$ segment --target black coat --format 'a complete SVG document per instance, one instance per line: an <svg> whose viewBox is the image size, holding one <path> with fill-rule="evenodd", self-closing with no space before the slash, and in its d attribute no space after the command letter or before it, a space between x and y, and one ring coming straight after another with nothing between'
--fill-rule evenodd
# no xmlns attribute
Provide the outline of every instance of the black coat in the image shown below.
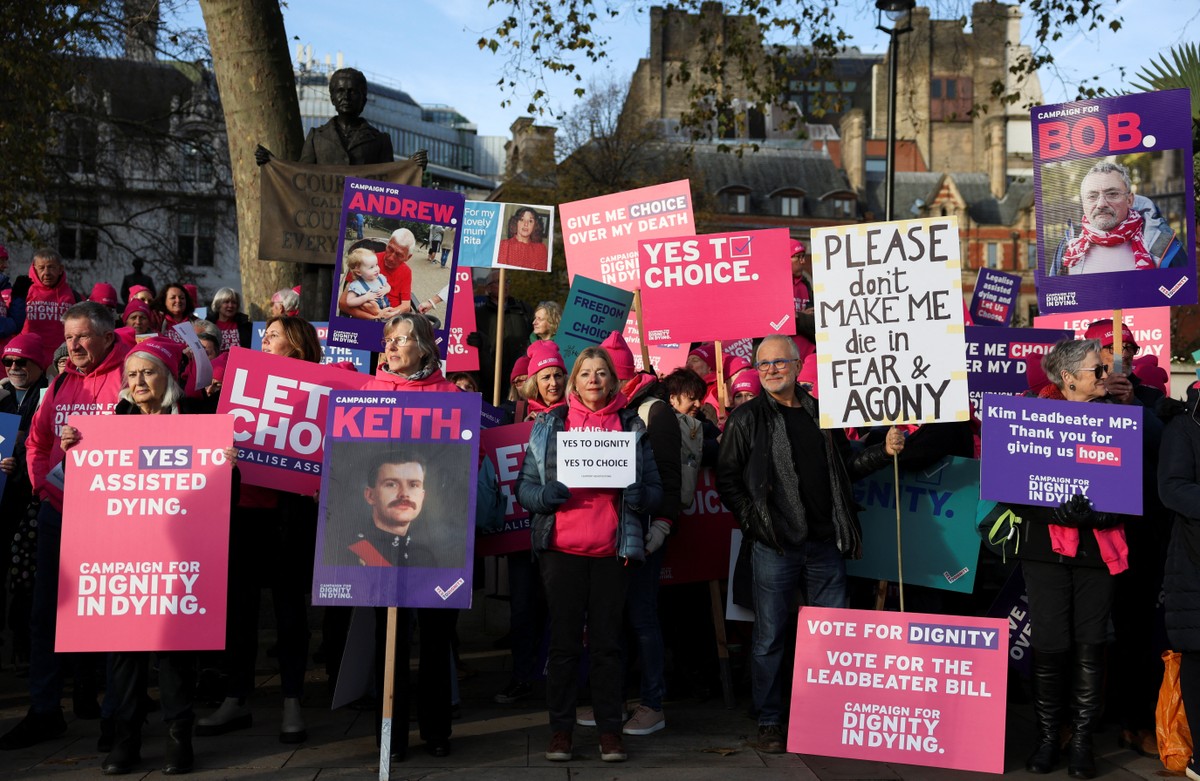
<svg viewBox="0 0 1200 781"><path fill-rule="evenodd" d="M1200 425L1195 417L1200 394L1193 389L1189 393L1187 412L1176 416L1166 426L1159 455L1159 494L1163 504L1175 515L1167 556L1164 583L1166 602L1166 624L1169 638L1176 651L1200 651Z"/></svg>

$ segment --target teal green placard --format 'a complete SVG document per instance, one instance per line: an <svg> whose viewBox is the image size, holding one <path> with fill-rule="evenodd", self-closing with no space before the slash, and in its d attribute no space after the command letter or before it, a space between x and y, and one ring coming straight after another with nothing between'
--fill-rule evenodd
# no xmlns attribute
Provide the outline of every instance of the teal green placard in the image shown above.
<svg viewBox="0 0 1200 781"><path fill-rule="evenodd" d="M579 352L589 346L599 345L614 331L623 332L633 300L633 293L576 274L569 292L560 325L554 339L559 348L569 372Z"/></svg>
<svg viewBox="0 0 1200 781"><path fill-rule="evenodd" d="M913 473L901 473L900 496L904 583L970 594L973 589L980 547L975 525L976 510L979 500L979 462L973 459L947 457L928 469ZM847 574L877 580L897 581L895 490L891 465L854 484L854 498L864 509L858 512L863 531L863 559L846 561Z"/></svg>

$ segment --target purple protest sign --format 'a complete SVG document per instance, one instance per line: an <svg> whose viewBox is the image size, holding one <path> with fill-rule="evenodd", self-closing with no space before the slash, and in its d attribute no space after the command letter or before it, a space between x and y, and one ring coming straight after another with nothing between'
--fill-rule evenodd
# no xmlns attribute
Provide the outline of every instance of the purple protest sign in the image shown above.
<svg viewBox="0 0 1200 781"><path fill-rule="evenodd" d="M1035 107L1032 111L1033 150L1038 244L1037 290L1042 313L1084 310L1195 304L1197 300L1191 103L1188 90L1175 90Z"/></svg>
<svg viewBox="0 0 1200 781"><path fill-rule="evenodd" d="M1134 405L1088 403L986 394L983 399L986 413L983 419L980 498L986 500L1019 504L1055 507L1078 493L1087 496L1099 511L1138 515L1142 513L1142 407Z"/></svg>
<svg viewBox="0 0 1200 781"><path fill-rule="evenodd" d="M330 605L470 608L480 415L479 393L397 393L356 391L334 393L330 401L313 578L312 603Z"/></svg>
<svg viewBox="0 0 1200 781"><path fill-rule="evenodd" d="M1016 300L1020 292L1021 276L982 268L977 278L969 310L974 324L978 326L1009 326L1012 322Z"/></svg>
<svg viewBox="0 0 1200 781"><path fill-rule="evenodd" d="M1022 328L1003 329L967 326L965 331L969 392L974 393L994 392L1007 393L1019 393L1028 389L1027 367L1030 362L1040 362L1044 354L1058 341L1073 338L1073 334L1066 330Z"/></svg>

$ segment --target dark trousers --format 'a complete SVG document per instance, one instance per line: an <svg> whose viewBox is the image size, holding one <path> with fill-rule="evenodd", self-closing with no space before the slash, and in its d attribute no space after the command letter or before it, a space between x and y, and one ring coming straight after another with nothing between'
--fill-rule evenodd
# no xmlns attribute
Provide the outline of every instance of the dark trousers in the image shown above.
<svg viewBox="0 0 1200 781"><path fill-rule="evenodd" d="M1108 683L1112 698L1113 710L1119 718L1122 728L1132 730L1154 730L1156 705L1164 671L1159 640L1163 633L1160 617L1156 607L1162 585L1163 571L1161 558L1155 556L1156 551L1153 547L1140 551L1143 555L1135 556L1131 545L1130 569L1114 577L1114 595L1112 609L1112 621L1115 641L1112 648L1113 669L1121 669L1122 675L1109 677Z"/></svg>
<svg viewBox="0 0 1200 781"><path fill-rule="evenodd" d="M458 611L450 609L420 608L399 608L397 619L393 698L393 724L401 726L393 729L393 752L406 747L411 693L409 664L410 656L411 621L415 612L419 636L419 661L416 692L420 736L425 742L444 741L451 736L452 702L452 642ZM375 643L376 690L382 695L384 676L387 608L376 608Z"/></svg>
<svg viewBox="0 0 1200 781"><path fill-rule="evenodd" d="M586 621L591 668L591 693L598 728L601 733L620 733L623 720L623 678L620 643L625 599L630 571L617 556L589 557L548 550L538 555L545 589L550 623L550 648L547 682L547 698L551 730L571 732L574 728L578 693L578 676L583 647L583 634Z"/></svg>
<svg viewBox="0 0 1200 781"><path fill-rule="evenodd" d="M1191 714L1200 713L1200 651L1186 651L1181 653L1180 668L1180 686L1185 714ZM1187 722L1196 721L1200 724L1200 718L1189 716Z"/></svg>
<svg viewBox="0 0 1200 781"><path fill-rule="evenodd" d="M546 604L539 570L529 551L519 551L506 555L510 601L510 621L511 653L513 661L513 681L525 683L533 681L537 677L537 663L538 647L543 636L546 616Z"/></svg>
<svg viewBox="0 0 1200 781"><path fill-rule="evenodd" d="M258 648L260 588L270 588L277 627L277 650L283 698L301 698L308 651L307 599L310 592L315 530L306 517L286 516L279 510L236 508L231 515L227 636L225 670L228 676L227 696L245 698L253 691Z"/></svg>
<svg viewBox="0 0 1200 781"><path fill-rule="evenodd" d="M1073 645L1098 645L1106 642L1108 622L1113 600L1114 579L1107 569L1025 560L1022 564L1029 604L1032 646L1037 651L1045 653L1069 651Z"/></svg>
<svg viewBox="0 0 1200 781"><path fill-rule="evenodd" d="M190 651L158 652L160 697L163 721L193 720L193 704L196 676L196 654ZM116 719L129 722L140 721L143 714L141 709L147 686L150 652L113 652L112 657L112 670L109 695L113 701L114 711L112 715Z"/></svg>

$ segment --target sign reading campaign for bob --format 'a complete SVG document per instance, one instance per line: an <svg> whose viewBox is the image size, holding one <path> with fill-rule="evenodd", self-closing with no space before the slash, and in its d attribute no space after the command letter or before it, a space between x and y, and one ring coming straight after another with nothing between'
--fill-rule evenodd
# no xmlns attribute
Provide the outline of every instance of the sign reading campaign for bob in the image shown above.
<svg viewBox="0 0 1200 781"><path fill-rule="evenodd" d="M787 746L789 752L997 773L1003 772L1007 668L1007 622L1002 619L802 607L799 614L790 721Z"/></svg>
<svg viewBox="0 0 1200 781"><path fill-rule="evenodd" d="M960 245L956 218L933 218L815 229L812 233L818 357L818 383L821 394L821 428L837 428L885 424L960 421L969 419L969 411L960 271Z"/></svg>
<svg viewBox="0 0 1200 781"><path fill-rule="evenodd" d="M335 392L329 405L328 432L330 439L322 478L312 597L314 604L380 606L470 608L481 400L478 393L436 393Z"/></svg>
<svg viewBox="0 0 1200 781"><path fill-rule="evenodd" d="M533 425L531 421L523 423L486 428L480 432L480 443L485 458L491 461L496 472L498 483L505 509L503 529L489 534L480 534L477 539L477 553L482 556L500 555L518 551L528 551L531 547L531 523L529 514L517 500L515 486L522 466Z"/></svg>
<svg viewBox="0 0 1200 781"><path fill-rule="evenodd" d="M468 200L465 205L460 265L475 267L495 267L550 272L554 231L554 210L551 206L472 201Z"/></svg>
<svg viewBox="0 0 1200 781"><path fill-rule="evenodd" d="M56 651L61 652L102 651L211 650L224 648L232 467L224 456L233 439L233 419L224 415L196 415L138 416L71 416L67 423L80 431L80 440L66 455Z"/></svg>
<svg viewBox="0 0 1200 781"><path fill-rule="evenodd" d="M614 331L622 331L628 319L633 299L632 292L596 281L582 275L576 275L571 284L559 327L554 337L567 367L572 367L577 356L586 347L600 344Z"/></svg>
<svg viewBox="0 0 1200 781"><path fill-rule="evenodd" d="M689 180L672 182L559 205L567 269L571 280L580 275L632 292L640 287L638 240L696 235ZM648 345L653 370L663 375L686 362L688 346ZM623 336L633 352L636 367L643 370L636 318L632 315L626 322Z"/></svg>
<svg viewBox="0 0 1200 781"><path fill-rule="evenodd" d="M1136 405L1098 404L985 394L986 414L983 419L980 497L985 500L1056 507L1078 494L1087 497L1098 511L1138 515L1142 513L1142 408Z"/></svg>
<svg viewBox="0 0 1200 781"><path fill-rule="evenodd" d="M385 322L398 313L413 311L436 296L443 300L427 313L436 319L434 331L443 358L445 354L454 301L451 295L459 253L459 236L464 208L464 196L459 193L375 182L347 177L343 199L342 225L330 305L330 344L379 352ZM358 214L364 217L362 236L348 227Z"/></svg>
<svg viewBox="0 0 1200 781"><path fill-rule="evenodd" d="M1195 243L1195 186L1192 171L1192 117L1189 90L1175 90L1033 107L1032 124L1038 246L1037 287L1041 312L1195 304L1197 299Z"/></svg>
<svg viewBox="0 0 1200 781"><path fill-rule="evenodd" d="M971 318L977 326L1009 326L1012 322L1016 301L1020 291L1021 279L1019 275L1005 273L982 267L979 272L974 290L970 307Z"/></svg>
<svg viewBox="0 0 1200 781"><path fill-rule="evenodd" d="M230 349L217 412L231 415L235 419L234 443L238 448L241 477L243 483L312 496L319 487L325 440L324 427L329 394L332 389L359 389L370 379L369 375L334 366L320 365L241 348Z"/></svg>
<svg viewBox="0 0 1200 781"><path fill-rule="evenodd" d="M644 329L649 344L735 339L750 335L795 334L794 303L792 295L788 230L778 229L639 241L639 256Z"/></svg>

